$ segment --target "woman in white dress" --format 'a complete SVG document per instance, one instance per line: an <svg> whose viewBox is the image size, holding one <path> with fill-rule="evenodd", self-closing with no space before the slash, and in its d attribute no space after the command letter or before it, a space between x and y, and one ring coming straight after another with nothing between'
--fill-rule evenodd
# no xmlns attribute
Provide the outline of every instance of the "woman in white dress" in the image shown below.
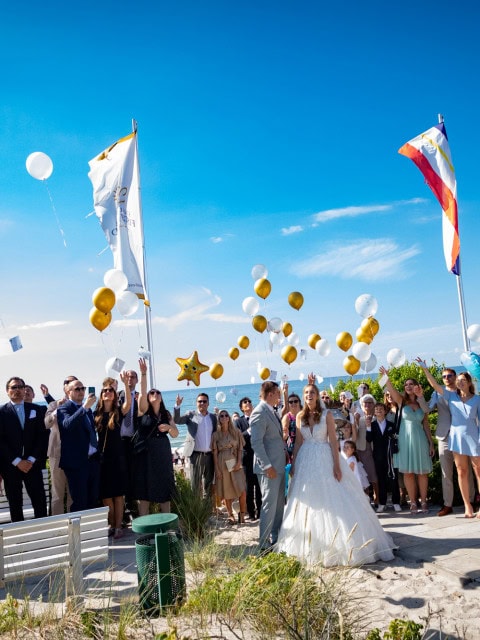
<svg viewBox="0 0 480 640"><path fill-rule="evenodd" d="M324 566L359 565L380 560L392 560L395 546L389 535L384 532L359 483L344 459L339 456L333 416L320 401L319 392L316 386L309 384L304 389L304 409L297 415L297 433L292 470L293 474L284 519L278 540L277 549L300 559L310 566L320 564Z"/></svg>

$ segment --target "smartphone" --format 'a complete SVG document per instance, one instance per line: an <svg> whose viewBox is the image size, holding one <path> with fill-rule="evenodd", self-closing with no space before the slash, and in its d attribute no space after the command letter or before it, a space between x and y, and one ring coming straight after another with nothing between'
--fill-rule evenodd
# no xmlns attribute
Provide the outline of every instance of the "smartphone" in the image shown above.
<svg viewBox="0 0 480 640"><path fill-rule="evenodd" d="M95 387L91 386L89 386L88 389L88 395L92 395L91 394L95 395Z"/></svg>

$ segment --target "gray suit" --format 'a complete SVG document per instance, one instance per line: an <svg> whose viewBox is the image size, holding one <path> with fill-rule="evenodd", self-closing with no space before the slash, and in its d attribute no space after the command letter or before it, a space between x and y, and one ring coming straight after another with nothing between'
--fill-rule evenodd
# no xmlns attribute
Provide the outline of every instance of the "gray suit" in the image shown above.
<svg viewBox="0 0 480 640"><path fill-rule="evenodd" d="M210 496L214 477L214 469L213 454L211 450L211 440L208 444L208 451L194 449L190 457L190 462L192 470L191 480L194 491L201 495ZM185 424L191 437L195 438L197 434L199 423L203 420L204 416L194 411L190 411L181 417L179 407L174 407L174 422L177 424ZM212 424L212 434L216 431L217 425L217 418L215 414L208 413Z"/></svg>
<svg viewBox="0 0 480 640"><path fill-rule="evenodd" d="M252 412L249 423L251 428L251 444L254 451L254 471L259 479L262 496L262 507L260 517L260 548L265 549L277 542L278 534L282 523L285 500L285 444L283 440L281 421L267 403L262 400ZM267 478L266 471L271 465L278 475L273 479Z"/></svg>

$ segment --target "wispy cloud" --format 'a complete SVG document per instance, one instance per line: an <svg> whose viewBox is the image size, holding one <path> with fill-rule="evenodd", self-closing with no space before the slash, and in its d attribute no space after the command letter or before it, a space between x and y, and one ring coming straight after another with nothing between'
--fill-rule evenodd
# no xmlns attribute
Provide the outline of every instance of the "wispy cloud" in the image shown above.
<svg viewBox="0 0 480 640"><path fill-rule="evenodd" d="M212 237L210 238L211 242L215 244L223 242L223 239L224 238L216 236L218 237Z"/></svg>
<svg viewBox="0 0 480 640"><path fill-rule="evenodd" d="M281 230L281 234L285 236L286 236L304 231L304 227L300 225L293 225L291 226L286 228L282 228Z"/></svg>
<svg viewBox="0 0 480 640"><path fill-rule="evenodd" d="M20 326L16 329L23 331L33 329L46 329L54 327L65 326L71 323L68 321L62 321L53 320L40 323L36 323L25 325Z"/></svg>
<svg viewBox="0 0 480 640"><path fill-rule="evenodd" d="M331 247L306 260L294 263L290 271L299 276L333 275L343 279L358 279L371 282L390 279L401 280L409 275L406 269L409 260L420 253L419 247L414 245L402 249L396 242L390 239L367 239Z"/></svg>
<svg viewBox="0 0 480 640"><path fill-rule="evenodd" d="M429 200L422 198L412 198L412 199L397 201L391 203L375 205L352 206L321 211L313 215L315 223L322 223L339 218L354 217L375 213L383 213L388 211L392 211L395 207L426 203Z"/></svg>

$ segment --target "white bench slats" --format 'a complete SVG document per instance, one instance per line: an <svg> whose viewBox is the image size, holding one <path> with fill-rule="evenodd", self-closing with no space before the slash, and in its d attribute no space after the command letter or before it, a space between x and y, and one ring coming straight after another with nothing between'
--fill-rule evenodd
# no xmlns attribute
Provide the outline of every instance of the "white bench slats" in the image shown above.
<svg viewBox="0 0 480 640"><path fill-rule="evenodd" d="M0 495L0 523L6 523L10 522L10 514L8 501L3 488L3 491ZM23 508L24 518L27 520L34 518L34 512L31 505L31 501L26 491L25 486L23 486ZM44 488L46 493L47 505L48 506L50 499L50 493L49 472L47 468L42 470Z"/></svg>

